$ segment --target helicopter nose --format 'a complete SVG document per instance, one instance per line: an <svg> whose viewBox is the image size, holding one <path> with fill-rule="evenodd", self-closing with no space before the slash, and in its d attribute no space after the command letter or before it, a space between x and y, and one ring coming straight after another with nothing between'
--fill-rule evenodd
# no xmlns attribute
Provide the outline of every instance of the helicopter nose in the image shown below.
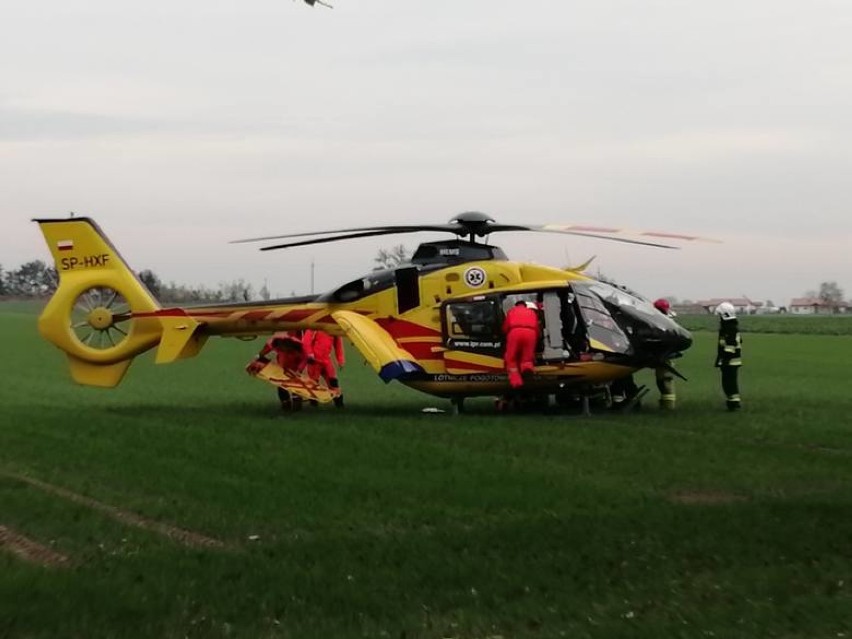
<svg viewBox="0 0 852 639"><path fill-rule="evenodd" d="M665 358L673 354L687 350L692 344L692 336L687 330L672 321L668 326L664 328L657 326L648 326L637 332L638 341L637 350L654 359Z"/></svg>
<svg viewBox="0 0 852 639"><path fill-rule="evenodd" d="M675 325L676 328L665 331L664 343L670 348L670 352L678 352L686 350L691 346L693 341L691 333L679 325Z"/></svg>

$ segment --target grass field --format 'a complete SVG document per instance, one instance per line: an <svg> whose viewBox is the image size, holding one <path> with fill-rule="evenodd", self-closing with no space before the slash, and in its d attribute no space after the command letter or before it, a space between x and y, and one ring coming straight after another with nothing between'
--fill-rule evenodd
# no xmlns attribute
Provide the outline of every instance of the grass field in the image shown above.
<svg viewBox="0 0 852 639"><path fill-rule="evenodd" d="M851 637L852 633L852 398L849 391L852 340L845 336L746 334L742 413L727 414L712 361L715 336L703 331L679 366L691 381L679 384L679 410L660 414L652 403L627 416L494 415L489 401L473 402L467 415L421 414L421 407L447 405L396 385L384 386L350 349L350 365L342 372L348 407L279 416L273 390L241 372L259 342L212 341L200 358L159 368L146 356L135 362L122 386L109 392L71 384L61 354L38 338L32 313L0 306L3 341L0 436L0 580L0 637L650 637ZM20 536L42 546L23 548Z"/></svg>
<svg viewBox="0 0 852 639"><path fill-rule="evenodd" d="M739 326L742 333L788 334L829 335L839 335L852 336L852 314L828 315L821 316L815 315L798 315L785 314L781 315L762 315L740 316L739 321ZM678 321L685 327L692 331L718 331L718 318L711 314L678 316Z"/></svg>

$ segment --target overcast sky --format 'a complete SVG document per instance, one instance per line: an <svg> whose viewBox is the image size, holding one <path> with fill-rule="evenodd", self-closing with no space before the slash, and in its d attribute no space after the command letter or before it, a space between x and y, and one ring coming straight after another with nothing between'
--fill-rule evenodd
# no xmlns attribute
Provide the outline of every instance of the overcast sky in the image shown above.
<svg viewBox="0 0 852 639"><path fill-rule="evenodd" d="M0 259L6 269L49 254L31 217L65 216L70 211L96 218L135 269L151 268L166 280L212 285L241 277L281 294L309 292L312 259L317 292L366 272L380 246L439 239L430 233L263 253L227 240L259 235L389 223L443 222L462 210L483 210L502 222L601 224L711 236L725 241L669 251L559 236L508 233L490 238L515 258L562 266L597 255L597 268L646 294L694 298L748 295L781 303L834 279L852 296L852 134L852 3L847 0L582 0L455 0L335 0L333 10L292 0L3 0L0 22Z"/></svg>

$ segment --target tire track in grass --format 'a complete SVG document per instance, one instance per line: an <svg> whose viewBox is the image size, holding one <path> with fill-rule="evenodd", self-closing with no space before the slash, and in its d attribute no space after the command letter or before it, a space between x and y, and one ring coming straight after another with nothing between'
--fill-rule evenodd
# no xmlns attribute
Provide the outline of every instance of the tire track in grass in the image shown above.
<svg viewBox="0 0 852 639"><path fill-rule="evenodd" d="M74 492L28 476L0 471L2 475L19 481L48 493L61 497L75 503L85 506L102 513L121 523L159 534L171 540L189 547L223 549L228 548L228 544L218 539L207 536L197 532L174 526L164 522L157 521Z"/></svg>
<svg viewBox="0 0 852 639"><path fill-rule="evenodd" d="M0 548L15 555L24 561L46 567L66 567L70 565L70 561L68 557L30 539L10 528L0 524Z"/></svg>

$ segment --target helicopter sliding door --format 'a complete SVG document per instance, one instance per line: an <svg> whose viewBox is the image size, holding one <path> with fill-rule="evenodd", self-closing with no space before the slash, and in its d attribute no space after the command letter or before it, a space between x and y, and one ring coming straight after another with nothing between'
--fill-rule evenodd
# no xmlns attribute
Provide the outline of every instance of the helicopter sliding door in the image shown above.
<svg viewBox="0 0 852 639"><path fill-rule="evenodd" d="M570 358L570 352L564 339L563 332L563 314L562 301L556 291L543 292L541 306L542 340L541 359L545 361L564 360Z"/></svg>

